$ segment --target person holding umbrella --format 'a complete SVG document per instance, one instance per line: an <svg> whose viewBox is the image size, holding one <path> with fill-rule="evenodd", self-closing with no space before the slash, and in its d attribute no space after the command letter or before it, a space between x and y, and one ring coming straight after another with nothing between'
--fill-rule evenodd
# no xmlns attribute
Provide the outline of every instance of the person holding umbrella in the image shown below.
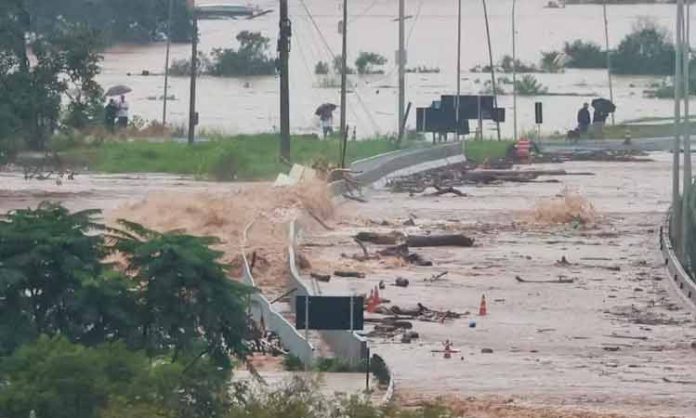
<svg viewBox="0 0 696 418"><path fill-rule="evenodd" d="M594 108L593 121L593 133L597 134L603 138L603 128L607 119L608 115L615 112L616 106L610 101L606 99L601 98L592 100L592 107Z"/></svg>
<svg viewBox="0 0 696 418"><path fill-rule="evenodd" d="M320 126L324 139L329 135L333 134L333 112L337 107L336 105L329 103L324 103L315 110L315 115L319 116L320 120Z"/></svg>
<svg viewBox="0 0 696 418"><path fill-rule="evenodd" d="M119 129L126 129L128 125L129 113L129 104L125 99L125 95L121 95L117 107L117 115L118 125Z"/></svg>
<svg viewBox="0 0 696 418"><path fill-rule="evenodd" d="M118 85L110 88L106 93L106 97L116 96L120 96L120 99L116 105L116 115L117 121L116 123L119 129L123 129L127 128L128 124L129 114L129 105L125 98L125 94L126 94L132 91L132 89L124 85Z"/></svg>

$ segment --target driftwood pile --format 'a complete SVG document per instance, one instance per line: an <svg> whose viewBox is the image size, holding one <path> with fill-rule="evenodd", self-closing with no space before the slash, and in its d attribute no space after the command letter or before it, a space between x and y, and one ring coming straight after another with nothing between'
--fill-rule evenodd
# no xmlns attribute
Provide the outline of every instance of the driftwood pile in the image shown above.
<svg viewBox="0 0 696 418"><path fill-rule="evenodd" d="M437 168L414 174L393 178L387 183L387 187L393 192L407 192L413 194L423 193L429 188L435 188L434 192L427 194L429 196L438 196L446 194L452 194L466 198L467 194L455 188L459 186L486 184L497 184L507 182L525 183L534 182L558 182L554 179L538 180L542 176L591 175L593 173L571 173L564 170L516 170L504 169L500 170L490 169L475 169L465 162L449 166Z"/></svg>
<svg viewBox="0 0 696 418"><path fill-rule="evenodd" d="M341 255L359 261L375 260L384 257L396 257L401 259L410 264L421 266L433 266L432 261L424 259L421 255L410 251L410 248L417 248L443 246L472 247L474 244L474 240L467 236L460 234L434 235L405 235L399 232L382 233L370 232L360 232L353 238L360 247L363 253L350 256ZM377 250L375 254L370 254L364 243L369 243L386 247Z"/></svg>
<svg viewBox="0 0 696 418"><path fill-rule="evenodd" d="M408 340L402 342L410 342L411 339L418 338L418 334L412 330L413 326L412 321L418 321L444 323L447 320L457 319L469 313L459 313L451 311L440 311L429 308L419 303L414 307L401 307L394 305L389 307L381 306L377 309L377 313L388 316L380 318L366 318L364 322L375 324L373 329L367 336L375 337L392 338L402 333L402 340Z"/></svg>

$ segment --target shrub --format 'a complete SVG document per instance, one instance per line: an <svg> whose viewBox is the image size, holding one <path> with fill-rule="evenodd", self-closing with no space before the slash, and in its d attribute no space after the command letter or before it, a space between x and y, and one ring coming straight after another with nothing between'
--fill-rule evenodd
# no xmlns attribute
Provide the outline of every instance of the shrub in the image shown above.
<svg viewBox="0 0 696 418"><path fill-rule="evenodd" d="M524 75L521 79L517 80L516 86L516 90L519 95L527 95L531 96L536 95L542 95L548 93L548 89L541 84L534 76L530 75Z"/></svg>
<svg viewBox="0 0 696 418"><path fill-rule="evenodd" d="M519 59L513 60L512 56L506 55L500 60L499 65L502 71L502 72L509 73L515 71L523 73L536 72L538 71L534 65L530 64L525 64L521 61ZM484 67L484 71L487 68L488 71L490 71L490 66Z"/></svg>
<svg viewBox="0 0 696 418"><path fill-rule="evenodd" d="M330 71L328 63L327 63L323 61L320 61L316 63L314 71L315 75L327 75Z"/></svg>
<svg viewBox="0 0 696 418"><path fill-rule="evenodd" d="M378 73L381 71L374 68L384 65L387 61L386 57L376 53L362 51L359 55L355 62L355 65L359 74L363 75L366 74L371 74Z"/></svg>
<svg viewBox="0 0 696 418"><path fill-rule="evenodd" d="M542 72L555 73L562 72L564 68L563 57L562 53L556 51L542 52L542 57L540 63L540 68Z"/></svg>
<svg viewBox="0 0 696 418"><path fill-rule="evenodd" d="M173 61L170 65L169 71L170 75L175 77L179 76L188 77L191 72L191 59L179 59ZM210 72L211 62L209 57L200 51L198 54L197 73L199 76Z"/></svg>

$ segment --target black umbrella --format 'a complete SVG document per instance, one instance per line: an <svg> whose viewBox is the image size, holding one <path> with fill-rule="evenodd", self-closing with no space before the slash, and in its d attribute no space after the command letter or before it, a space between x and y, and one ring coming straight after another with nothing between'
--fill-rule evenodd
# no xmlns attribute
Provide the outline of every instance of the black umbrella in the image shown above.
<svg viewBox="0 0 696 418"><path fill-rule="evenodd" d="M109 97L114 96L118 96L126 94L131 92L133 90L129 87L124 85L117 85L108 89L106 93L105 92L105 96Z"/></svg>
<svg viewBox="0 0 696 418"><path fill-rule="evenodd" d="M609 100L602 98L597 99L593 99L591 104L594 109L601 112L608 114L610 113L614 113L617 107Z"/></svg>
<svg viewBox="0 0 696 418"><path fill-rule="evenodd" d="M325 115L329 115L338 107L334 104L329 103L325 103L321 105L315 110L315 115L320 116Z"/></svg>

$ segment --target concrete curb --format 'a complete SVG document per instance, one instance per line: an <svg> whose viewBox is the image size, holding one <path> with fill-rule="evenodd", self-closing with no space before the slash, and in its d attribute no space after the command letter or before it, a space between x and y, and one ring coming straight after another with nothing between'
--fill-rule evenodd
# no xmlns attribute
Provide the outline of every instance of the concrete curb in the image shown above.
<svg viewBox="0 0 696 418"><path fill-rule="evenodd" d="M679 295L681 295L685 301L692 309L696 310L696 283L686 272L683 268L676 255L669 236L671 212L668 212L664 222L660 229L659 235L660 249L664 258L665 265L671 278L670 282Z"/></svg>

